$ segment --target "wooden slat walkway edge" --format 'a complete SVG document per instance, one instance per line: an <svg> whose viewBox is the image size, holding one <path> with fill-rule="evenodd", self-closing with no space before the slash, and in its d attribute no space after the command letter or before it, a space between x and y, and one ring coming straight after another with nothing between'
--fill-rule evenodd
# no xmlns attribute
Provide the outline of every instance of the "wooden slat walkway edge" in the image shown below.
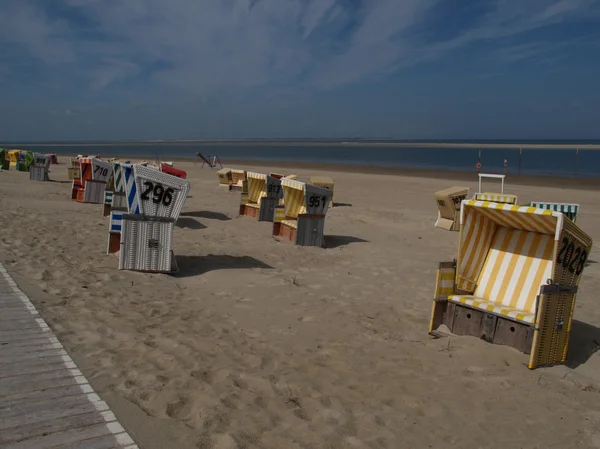
<svg viewBox="0 0 600 449"><path fill-rule="evenodd" d="M53 448L110 449L114 448L139 449L134 441L121 425L106 403L98 396L26 295L21 291L4 267L0 263L0 449L48 449Z"/></svg>

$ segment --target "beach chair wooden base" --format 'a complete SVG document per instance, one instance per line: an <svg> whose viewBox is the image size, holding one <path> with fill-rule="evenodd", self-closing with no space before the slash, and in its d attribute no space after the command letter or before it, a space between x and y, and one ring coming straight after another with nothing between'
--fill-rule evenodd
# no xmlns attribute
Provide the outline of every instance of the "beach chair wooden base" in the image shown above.
<svg viewBox="0 0 600 449"><path fill-rule="evenodd" d="M104 204L103 207L103 217L111 216L110 215L110 214L112 210L112 206L109 204Z"/></svg>
<svg viewBox="0 0 600 449"><path fill-rule="evenodd" d="M248 216L252 218L258 219L260 211L260 206L256 204L241 204L240 206L239 215L242 216Z"/></svg>
<svg viewBox="0 0 600 449"><path fill-rule="evenodd" d="M534 326L519 322L491 313L446 301L436 301L437 309L434 313L439 324L445 324L452 333L458 335L474 336L489 343L508 346L516 349L525 354L530 354L532 346L534 331Z"/></svg>
<svg viewBox="0 0 600 449"><path fill-rule="evenodd" d="M287 220L274 223L273 232L273 236L284 241L290 241L299 246L313 246L325 248L325 239L323 235L324 221L324 217L299 216L297 220Z"/></svg>
<svg viewBox="0 0 600 449"><path fill-rule="evenodd" d="M110 232L109 235L108 240L107 255L112 254L118 253L120 251L121 235L120 233L116 233Z"/></svg>

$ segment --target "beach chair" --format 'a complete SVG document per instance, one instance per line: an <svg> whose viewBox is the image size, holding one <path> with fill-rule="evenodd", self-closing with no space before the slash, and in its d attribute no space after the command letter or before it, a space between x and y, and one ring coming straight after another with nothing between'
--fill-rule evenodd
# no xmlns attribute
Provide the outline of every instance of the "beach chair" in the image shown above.
<svg viewBox="0 0 600 449"><path fill-rule="evenodd" d="M330 202L329 207L334 207L334 198L333 200L334 192L334 182L332 178L324 176L312 176L310 179L310 184L327 189L331 191L331 198Z"/></svg>
<svg viewBox="0 0 600 449"><path fill-rule="evenodd" d="M451 231L458 231L460 227L460 209L462 200L466 199L469 193L469 189L465 187L452 187L438 191L434 194L438 209L438 217L434 226L443 229Z"/></svg>
<svg viewBox="0 0 600 449"><path fill-rule="evenodd" d="M159 171L154 168L137 165L121 164L125 194L128 206L128 213L124 213L121 218L120 250L119 255L119 269L149 272L174 272L178 270L176 260L172 249L172 235L175 224L180 214L189 191L189 182L181 178Z"/></svg>
<svg viewBox="0 0 600 449"><path fill-rule="evenodd" d="M54 153L49 153L45 155L51 158L51 164L58 164L58 162L57 155Z"/></svg>
<svg viewBox="0 0 600 449"><path fill-rule="evenodd" d="M331 191L327 189L287 178L283 178L281 182L284 200L284 204L276 207L274 219L273 236L277 236L301 246L316 246L325 247L324 232L325 216L331 200Z"/></svg>
<svg viewBox="0 0 600 449"><path fill-rule="evenodd" d="M556 203L550 202L532 201L529 205L533 207L539 208L547 210L551 210L562 213L573 222L576 222L579 210L579 204L573 203Z"/></svg>
<svg viewBox="0 0 600 449"><path fill-rule="evenodd" d="M276 207L280 204L280 202L283 197L283 191L281 185L281 180L262 174L251 172L247 172L248 189L248 193L242 193L239 214L256 218L260 221L266 221L273 222Z"/></svg>
<svg viewBox="0 0 600 449"><path fill-rule="evenodd" d="M71 158L70 163L72 164L71 165L68 169L68 179L72 180L81 179L81 170L79 158Z"/></svg>
<svg viewBox="0 0 600 449"><path fill-rule="evenodd" d="M231 169L227 168L223 168L219 170L218 169L217 174L218 178L220 187L225 187L229 188L232 182L232 176Z"/></svg>
<svg viewBox="0 0 600 449"><path fill-rule="evenodd" d="M109 163L96 158L87 158L79 158L81 170L80 186L76 193L76 201L84 203L103 204L106 185L112 171L112 167ZM73 185L75 186L75 180Z"/></svg>
<svg viewBox="0 0 600 449"><path fill-rule="evenodd" d="M9 170L10 168L10 162L8 158L6 150L2 148L0 148L0 169L5 170Z"/></svg>
<svg viewBox="0 0 600 449"><path fill-rule="evenodd" d="M38 153L33 153L33 162L31 166L29 171L30 175L30 180L41 181L49 181L49 169L51 162L51 157L49 156Z"/></svg>
<svg viewBox="0 0 600 449"><path fill-rule="evenodd" d="M109 162L107 161L111 168L109 170L109 177L105 187L104 195L103 214L104 217L110 216L112 208L112 204L115 188L114 179L114 175L113 162L111 161Z"/></svg>
<svg viewBox="0 0 600 449"><path fill-rule="evenodd" d="M111 211L126 211L128 210L124 187L123 176L122 171L120 165L120 161L113 160L111 163L113 171L113 177L114 189L112 194L111 207Z"/></svg>
<svg viewBox="0 0 600 449"><path fill-rule="evenodd" d="M123 215L127 213L127 211L123 211L111 210L110 214L109 229L107 251L107 255L117 253L120 251L122 221Z"/></svg>
<svg viewBox="0 0 600 449"><path fill-rule="evenodd" d="M496 193L476 193L472 199L479 201L492 202L498 203L515 205L517 202L517 196L515 195Z"/></svg>
<svg viewBox="0 0 600 449"><path fill-rule="evenodd" d="M463 200L461 210L461 224L457 260L441 263L437 273L433 305L429 331L433 331L444 323L454 334L475 336L491 343L511 346L529 355L529 369L565 362L577 289L592 246L592 239L570 220L566 220L562 213L533 207L517 206L472 200Z"/></svg>
<svg viewBox="0 0 600 449"><path fill-rule="evenodd" d="M247 173L245 170L235 169L231 169L231 182L229 185L229 191L236 191L247 192Z"/></svg>
<svg viewBox="0 0 600 449"><path fill-rule="evenodd" d="M186 171L173 167L172 164L160 163L159 168L160 171L180 178L182 179L186 179L187 175Z"/></svg>
<svg viewBox="0 0 600 449"><path fill-rule="evenodd" d="M13 149L9 150L6 151L6 152L9 162L10 167L16 169L14 170L18 170L18 165L19 163L21 150Z"/></svg>

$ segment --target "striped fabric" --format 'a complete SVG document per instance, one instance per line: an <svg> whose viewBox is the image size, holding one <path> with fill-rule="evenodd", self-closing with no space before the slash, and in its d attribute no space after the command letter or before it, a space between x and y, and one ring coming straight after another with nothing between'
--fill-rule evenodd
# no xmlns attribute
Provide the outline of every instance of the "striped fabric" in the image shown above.
<svg viewBox="0 0 600 449"><path fill-rule="evenodd" d="M106 191L105 189L104 196L104 204L112 205L113 192L111 191Z"/></svg>
<svg viewBox="0 0 600 449"><path fill-rule="evenodd" d="M461 232L458 255L457 288L467 292L474 292L490 247L497 231L501 227L532 232L547 235L556 239L562 228L562 214L556 212L524 206L517 206L471 200L466 200L462 202L461 217Z"/></svg>
<svg viewBox="0 0 600 449"><path fill-rule="evenodd" d="M137 189L135 181L134 173L132 164L120 164L121 168L123 181L126 195L129 213L134 214L140 214L140 209L139 202L137 196Z"/></svg>
<svg viewBox="0 0 600 449"><path fill-rule="evenodd" d="M531 313L504 306L469 295L461 295L463 296L454 295L449 299L453 302L464 304L472 307L478 309L504 316L512 319L530 324L534 323L535 319L535 313Z"/></svg>
<svg viewBox="0 0 600 449"><path fill-rule="evenodd" d="M112 211L110 217L110 223L109 232L114 233L119 233L121 232L122 220L123 212L117 211Z"/></svg>
<svg viewBox="0 0 600 449"><path fill-rule="evenodd" d="M302 182L286 178L282 178L282 183L285 212L286 216L293 218L297 218L299 214L303 214L306 212L305 201L305 196L304 192L305 184Z"/></svg>
<svg viewBox="0 0 600 449"><path fill-rule="evenodd" d="M249 201L252 203L260 203L260 199L266 195L266 175L252 172L248 172L247 175L248 185L248 189Z"/></svg>
<svg viewBox="0 0 600 449"><path fill-rule="evenodd" d="M498 203L512 204L516 204L517 200L517 196L515 195L500 194L490 193L475 193L474 200L482 201L486 201Z"/></svg>
<svg viewBox="0 0 600 449"><path fill-rule="evenodd" d="M80 178L83 186L85 187L85 182L92 179L92 158L81 158L79 159L80 165L80 170L81 178Z"/></svg>
<svg viewBox="0 0 600 449"><path fill-rule="evenodd" d="M122 173L120 169L120 163L118 162L114 162L112 163L113 167L114 183L115 187L115 192L124 192L124 185L122 175Z"/></svg>
<svg viewBox="0 0 600 449"><path fill-rule="evenodd" d="M546 202L534 201L530 203L532 207L540 208L541 209L554 211L562 213L566 216L573 221L575 221L578 214L579 204L571 203L560 203Z"/></svg>
<svg viewBox="0 0 600 449"><path fill-rule="evenodd" d="M436 287L435 298L443 297L448 297L454 293L454 268L438 268Z"/></svg>
<svg viewBox="0 0 600 449"><path fill-rule="evenodd" d="M294 229L297 229L297 220L282 220L281 223Z"/></svg>
<svg viewBox="0 0 600 449"><path fill-rule="evenodd" d="M286 217L285 210L283 207L276 207L275 209L274 222L280 222L284 221Z"/></svg>

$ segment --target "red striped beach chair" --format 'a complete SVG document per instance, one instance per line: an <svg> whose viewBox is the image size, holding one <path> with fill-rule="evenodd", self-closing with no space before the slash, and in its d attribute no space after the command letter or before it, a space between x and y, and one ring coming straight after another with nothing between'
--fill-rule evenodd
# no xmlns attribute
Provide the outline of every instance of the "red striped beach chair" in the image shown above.
<svg viewBox="0 0 600 449"><path fill-rule="evenodd" d="M462 204L458 253L456 261L441 263L438 269L430 327L430 333L444 323L455 334L476 336L492 343L511 346L529 355L529 369L565 362L577 290L592 246L592 239L562 213L525 206L516 206L466 199Z"/></svg>

